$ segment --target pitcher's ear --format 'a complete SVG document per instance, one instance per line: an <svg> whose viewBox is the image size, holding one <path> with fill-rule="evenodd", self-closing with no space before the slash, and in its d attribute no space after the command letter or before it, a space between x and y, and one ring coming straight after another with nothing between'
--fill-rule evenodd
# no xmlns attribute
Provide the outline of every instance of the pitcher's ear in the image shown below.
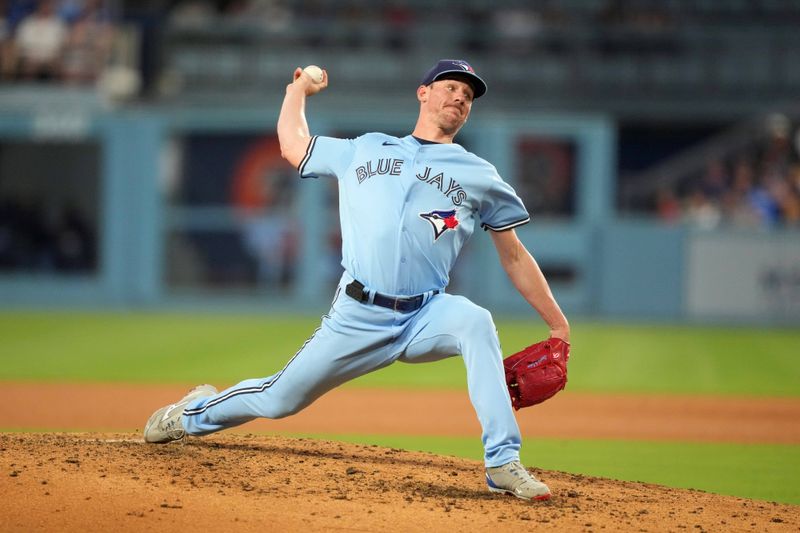
<svg viewBox="0 0 800 533"><path fill-rule="evenodd" d="M423 103L427 101L430 88L430 86L422 85L420 85L417 90L417 98L419 102Z"/></svg>

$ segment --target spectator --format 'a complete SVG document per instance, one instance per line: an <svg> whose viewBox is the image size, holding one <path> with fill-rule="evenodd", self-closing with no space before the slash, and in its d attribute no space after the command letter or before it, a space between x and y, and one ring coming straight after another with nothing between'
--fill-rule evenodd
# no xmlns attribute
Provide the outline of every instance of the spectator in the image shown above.
<svg viewBox="0 0 800 533"><path fill-rule="evenodd" d="M767 127L769 138L760 159L762 174L765 179L784 179L787 174L790 162L793 156L789 138L791 129L791 123L785 115L775 114L768 118L767 123Z"/></svg>
<svg viewBox="0 0 800 533"><path fill-rule="evenodd" d="M790 167L787 177L787 181L790 187L795 194L800 194L800 162L796 162Z"/></svg>
<svg viewBox="0 0 800 533"><path fill-rule="evenodd" d="M19 59L19 73L23 79L49 80L59 77L61 70L61 60L62 50L68 36L68 30L66 25L57 15L54 0L43 0L34 12L28 16L22 21L17 29L16 39L15 43Z"/></svg>
<svg viewBox="0 0 800 533"><path fill-rule="evenodd" d="M681 205L674 191L668 188L662 188L657 192L656 201L656 210L658 218L663 222L670 223L676 223L681 217Z"/></svg>
<svg viewBox="0 0 800 533"><path fill-rule="evenodd" d="M776 223L780 222L782 225L796 227L800 221L800 196L793 188L789 180L773 180L770 184L769 194L774 200L776 211Z"/></svg>
<svg viewBox="0 0 800 533"><path fill-rule="evenodd" d="M800 161L790 167L787 177L787 185L788 189L785 200L782 205L784 223L788 226L796 227L800 227Z"/></svg>
<svg viewBox="0 0 800 533"><path fill-rule="evenodd" d="M700 186L703 193L710 201L719 202L727 189L729 180L724 163L720 160L714 159L708 163L707 167Z"/></svg>
<svg viewBox="0 0 800 533"><path fill-rule="evenodd" d="M752 163L742 159L735 166L732 186L723 199L723 209L726 220L736 226L753 227L761 224L761 214L756 207L757 200L762 200L757 193L755 186L755 173Z"/></svg>
<svg viewBox="0 0 800 533"><path fill-rule="evenodd" d="M69 25L74 24L80 17L84 10L84 0L59 0L57 13L59 17Z"/></svg>
<svg viewBox="0 0 800 533"><path fill-rule="evenodd" d="M36 10L39 0L12 0L5 2L4 13L8 22L11 32L14 32L18 26L22 21Z"/></svg>
<svg viewBox="0 0 800 533"><path fill-rule="evenodd" d="M7 1L0 0L0 80L5 80L13 77L14 63L14 45L12 35L11 23L7 15L8 11Z"/></svg>
<svg viewBox="0 0 800 533"><path fill-rule="evenodd" d="M101 10L101 2L97 0L90 0L78 16L71 27L64 47L62 59L62 71L63 77L67 82L80 83L94 82L105 66L110 56L114 33L114 29L109 20Z"/></svg>
<svg viewBox="0 0 800 533"><path fill-rule="evenodd" d="M696 188L686 201L685 213L686 221L697 227L705 229L712 229L718 226L721 220L721 212L716 202L712 202L702 189Z"/></svg>

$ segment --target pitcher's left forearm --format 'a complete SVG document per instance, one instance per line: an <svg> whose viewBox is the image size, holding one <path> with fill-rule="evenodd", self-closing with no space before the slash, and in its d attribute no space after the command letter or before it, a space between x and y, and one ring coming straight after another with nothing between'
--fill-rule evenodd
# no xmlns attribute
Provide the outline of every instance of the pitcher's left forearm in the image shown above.
<svg viewBox="0 0 800 533"><path fill-rule="evenodd" d="M569 323L554 297L547 281L538 264L533 257L519 240L513 230L503 232L492 233L502 266L515 287L523 297L538 313L550 329L552 335L569 342Z"/></svg>

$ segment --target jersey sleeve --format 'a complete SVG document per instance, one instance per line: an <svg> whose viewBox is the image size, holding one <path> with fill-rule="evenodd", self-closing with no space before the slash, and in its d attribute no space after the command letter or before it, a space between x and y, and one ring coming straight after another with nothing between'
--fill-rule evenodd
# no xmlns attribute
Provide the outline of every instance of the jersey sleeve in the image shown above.
<svg viewBox="0 0 800 533"><path fill-rule="evenodd" d="M302 178L314 178L323 177L342 178L354 156L355 150L355 140L318 136L313 136L309 144L304 157L297 168Z"/></svg>
<svg viewBox="0 0 800 533"><path fill-rule="evenodd" d="M484 230L503 231L511 229L529 222L530 217L523 203L512 187L495 174L490 185L481 202L479 209L479 214L481 222L481 226Z"/></svg>

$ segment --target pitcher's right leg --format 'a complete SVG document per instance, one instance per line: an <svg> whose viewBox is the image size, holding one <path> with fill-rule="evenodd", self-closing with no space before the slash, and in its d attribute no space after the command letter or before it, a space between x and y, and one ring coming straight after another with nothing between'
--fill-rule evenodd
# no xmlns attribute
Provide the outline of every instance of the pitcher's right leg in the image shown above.
<svg viewBox="0 0 800 533"><path fill-rule="evenodd" d="M325 316L319 328L291 359L281 371L267 378L246 380L210 398L202 398L188 406L181 421L189 435L204 435L242 424L257 418L277 419L291 415L306 407L326 392L341 384L391 363L391 354L387 347L392 338L392 312L376 313L349 297L340 297L334 304L330 314Z"/></svg>

